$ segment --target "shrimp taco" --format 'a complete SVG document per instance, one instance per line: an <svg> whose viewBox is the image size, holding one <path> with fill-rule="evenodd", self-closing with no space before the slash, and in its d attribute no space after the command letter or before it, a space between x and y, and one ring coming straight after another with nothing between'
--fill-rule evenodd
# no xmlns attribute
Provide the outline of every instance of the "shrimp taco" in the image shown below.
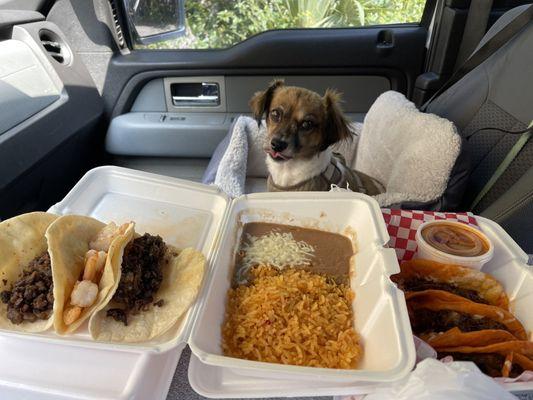
<svg viewBox="0 0 533 400"><path fill-rule="evenodd" d="M509 300L501 284L491 276L480 271L458 265L448 264L444 264L433 261L421 259L416 259L404 262L400 266L401 272L391 277L401 290L408 292L415 292L427 290L443 290L465 298L474 302L487 304L500 307L509 310Z"/></svg>
<svg viewBox="0 0 533 400"><path fill-rule="evenodd" d="M137 235L133 238L123 237L118 241L116 251L118 274L107 300L90 319L89 329L93 338L100 341L131 342L147 341L168 331L184 314L196 298L203 276L205 265L205 257L199 252L191 248L179 250L165 243L161 237L146 233L141 236Z"/></svg>
<svg viewBox="0 0 533 400"><path fill-rule="evenodd" d="M53 280L52 272L53 268L49 253L51 249L45 236L46 229L59 217L53 214L42 212L32 212L9 219L0 223L0 285L1 289L0 294L0 329L5 329L28 332L42 332L51 327L56 306L53 293L56 284Z"/></svg>
<svg viewBox="0 0 533 400"><path fill-rule="evenodd" d="M495 306L473 302L463 297L441 290L426 290L419 292L410 292L406 294L407 304L413 332L417 335L445 332L456 327L462 332L470 332L486 330L505 330L519 340L526 340L526 333L520 321L509 312L501 308Z"/></svg>
<svg viewBox="0 0 533 400"><path fill-rule="evenodd" d="M125 224L119 227L112 223L107 225L90 217L75 215L68 215L60 218L51 225L45 234L50 248L50 256L53 265L54 295L56 306L54 312L54 327L56 332L60 334L72 333L82 325L102 303L106 301L118 274L118 258L113 258L116 253L117 243L127 240L133 236L133 224Z"/></svg>

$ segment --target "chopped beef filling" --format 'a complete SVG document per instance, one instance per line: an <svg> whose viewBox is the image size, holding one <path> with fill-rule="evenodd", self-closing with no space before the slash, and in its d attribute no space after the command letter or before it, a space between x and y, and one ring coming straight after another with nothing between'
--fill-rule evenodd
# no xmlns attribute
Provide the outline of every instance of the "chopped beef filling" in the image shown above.
<svg viewBox="0 0 533 400"><path fill-rule="evenodd" d="M474 315L448 310L433 311L425 309L420 309L415 311L411 322L414 333L416 334L428 332L443 332L457 326L461 331L466 332L477 331L487 329L494 329L507 330L506 326L489 318L483 317L475 317Z"/></svg>
<svg viewBox="0 0 533 400"><path fill-rule="evenodd" d="M112 300L118 305L123 306L119 308L114 308L107 311L107 316L128 325L128 315L147 310L154 301L157 292L161 284L163 277L162 268L165 258L167 248L164 242L160 236L155 236L145 233L144 235L131 241L125 248L123 257L120 282Z"/></svg>
<svg viewBox="0 0 533 400"><path fill-rule="evenodd" d="M0 300L7 305L7 318L14 324L20 324L25 321L29 322L33 322L39 319L45 320L49 318L53 308L53 284L50 258L47 252L31 261L12 285L11 290L5 290L0 293Z"/></svg>
<svg viewBox="0 0 533 400"><path fill-rule="evenodd" d="M116 320L116 321L121 322L127 325L127 317L125 312L123 309L115 308L114 309L110 309L106 312L107 317L111 317Z"/></svg>
<svg viewBox="0 0 533 400"><path fill-rule="evenodd" d="M481 353L466 353L444 352L438 352L438 359L443 358L446 356L452 356L455 361L471 361L475 363L482 372L492 377L502 377L502 370L505 360L505 356L494 353L489 353L485 354ZM513 373L513 367L511 374Z"/></svg>
<svg viewBox="0 0 533 400"><path fill-rule="evenodd" d="M409 291L416 292L426 290L441 290L449 292L463 297L475 302L479 303L488 304L486 300L479 295L477 291L469 289L461 288L449 283L439 282L435 282L430 280L419 278L412 278L401 283L401 289L405 291Z"/></svg>
<svg viewBox="0 0 533 400"><path fill-rule="evenodd" d="M524 371L524 369L519 364L513 363L511 369L510 374L509 372L509 377L514 378L515 378L521 375Z"/></svg>

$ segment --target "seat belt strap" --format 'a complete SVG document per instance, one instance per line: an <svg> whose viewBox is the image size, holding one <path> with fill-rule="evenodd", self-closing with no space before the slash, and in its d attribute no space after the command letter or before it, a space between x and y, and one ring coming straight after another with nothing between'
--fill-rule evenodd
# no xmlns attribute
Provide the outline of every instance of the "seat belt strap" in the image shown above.
<svg viewBox="0 0 533 400"><path fill-rule="evenodd" d="M470 207L471 210L478 205L480 201L484 198L504 172L506 171L509 166L514 160L522 149L533 135L533 119L529 126L527 131L522 134L512 147L508 153L490 178L482 189L478 194Z"/></svg>
<svg viewBox="0 0 533 400"><path fill-rule="evenodd" d="M463 38L458 53L454 70L458 69L468 58L475 50L486 32L487 25L490 14L492 8L493 0L471 0L463 34Z"/></svg>
<svg viewBox="0 0 533 400"><path fill-rule="evenodd" d="M419 110L424 111L428 108L430 103L467 74L482 63L504 45L517 33L529 23L533 18L533 3L521 12L504 27L485 43L474 53L468 58L465 62L451 77Z"/></svg>

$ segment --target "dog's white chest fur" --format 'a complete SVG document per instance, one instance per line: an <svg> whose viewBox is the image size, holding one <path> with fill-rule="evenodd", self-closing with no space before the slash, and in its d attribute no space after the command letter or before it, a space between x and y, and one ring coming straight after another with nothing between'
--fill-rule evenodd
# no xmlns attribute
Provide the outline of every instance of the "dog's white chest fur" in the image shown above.
<svg viewBox="0 0 533 400"><path fill-rule="evenodd" d="M275 185L285 187L293 186L312 178L324 172L331 160L332 154L332 150L328 148L324 151L320 153L308 160L298 160L292 159L282 162L277 162L267 155L266 162L268 170Z"/></svg>

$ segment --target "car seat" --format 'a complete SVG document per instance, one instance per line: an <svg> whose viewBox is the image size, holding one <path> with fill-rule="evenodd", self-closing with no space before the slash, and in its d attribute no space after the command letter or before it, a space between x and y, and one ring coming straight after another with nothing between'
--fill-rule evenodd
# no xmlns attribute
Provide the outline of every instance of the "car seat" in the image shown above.
<svg viewBox="0 0 533 400"><path fill-rule="evenodd" d="M533 140L528 141L486 194L479 199L477 197L519 139L520 135L505 132L516 132L526 129L533 119L533 21L531 21L487 59L436 98L426 107L426 111L447 118L456 124L463 139L463 150L448 185L448 190L465 193L457 209L468 210L494 220L504 227L526 251L533 254ZM525 5L512 9L501 16L484 36L478 48L501 30L530 5ZM489 130L485 128L496 128L500 130Z"/></svg>

